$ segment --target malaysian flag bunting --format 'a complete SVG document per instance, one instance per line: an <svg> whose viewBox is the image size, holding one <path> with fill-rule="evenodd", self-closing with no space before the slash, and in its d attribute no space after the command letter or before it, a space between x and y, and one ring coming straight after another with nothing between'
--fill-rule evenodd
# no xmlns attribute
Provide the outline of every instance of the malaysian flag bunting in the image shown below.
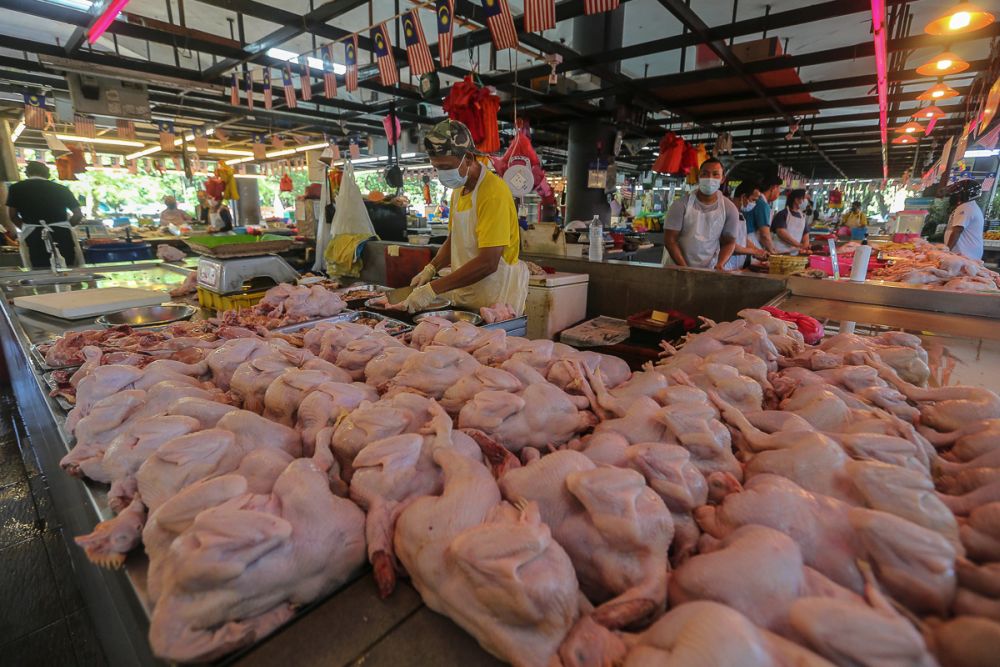
<svg viewBox="0 0 1000 667"><path fill-rule="evenodd" d="M96 137L96 128L94 119L91 117L77 114L74 118L74 130L77 135L92 139Z"/></svg>
<svg viewBox="0 0 1000 667"><path fill-rule="evenodd" d="M311 100L312 88L312 82L311 71L307 56L301 56L298 60L300 67L300 79L301 97L303 101L307 101Z"/></svg>
<svg viewBox="0 0 1000 667"><path fill-rule="evenodd" d="M345 62L346 66L345 85L348 92L354 92L358 87L358 65L357 61L358 45L358 38L356 33L344 41L345 45Z"/></svg>
<svg viewBox="0 0 1000 667"><path fill-rule="evenodd" d="M271 138L271 143L274 148L279 150L285 148L285 142L280 134L274 134Z"/></svg>
<svg viewBox="0 0 1000 667"><path fill-rule="evenodd" d="M437 0L436 4L439 54L439 60L441 67L449 67L452 65L453 43L453 28L454 0Z"/></svg>
<svg viewBox="0 0 1000 667"><path fill-rule="evenodd" d="M360 138L356 137L351 137L349 141L349 155L351 159L357 159L361 157L360 147L358 142Z"/></svg>
<svg viewBox="0 0 1000 667"><path fill-rule="evenodd" d="M271 72L270 68L264 68L263 92L264 100L264 106L266 110L271 110L273 104L271 78Z"/></svg>
<svg viewBox="0 0 1000 667"><path fill-rule="evenodd" d="M417 10L415 9L403 14L403 30L409 67L413 76L420 76L434 70L434 65L431 55L419 18Z"/></svg>
<svg viewBox="0 0 1000 667"><path fill-rule="evenodd" d="M253 110L254 106L253 79L252 72L250 69L244 72L244 87L247 100L247 105L249 110Z"/></svg>
<svg viewBox="0 0 1000 667"><path fill-rule="evenodd" d="M590 15L604 12L613 11L619 7L619 0L584 0L584 4L585 14Z"/></svg>
<svg viewBox="0 0 1000 667"><path fill-rule="evenodd" d="M193 142L197 153L202 155L207 154L208 148L208 138L203 127L196 127L193 132L194 137Z"/></svg>
<svg viewBox="0 0 1000 667"><path fill-rule="evenodd" d="M174 123L171 121L155 121L159 131L159 138L161 149L166 152L171 152L175 150L175 144Z"/></svg>
<svg viewBox="0 0 1000 667"><path fill-rule="evenodd" d="M398 73L386 24L383 22L372 31L371 38L378 66L380 83L384 86L391 86L398 83Z"/></svg>
<svg viewBox="0 0 1000 667"><path fill-rule="evenodd" d="M239 77L238 72L234 70L231 75L230 96L230 101L232 106L239 106Z"/></svg>
<svg viewBox="0 0 1000 667"><path fill-rule="evenodd" d="M127 169L128 173L133 174L138 174L138 166L136 160L129 160L127 163Z"/></svg>
<svg viewBox="0 0 1000 667"><path fill-rule="evenodd" d="M290 66L286 66L282 71L282 81L287 108L293 109L297 107L294 85Z"/></svg>
<svg viewBox="0 0 1000 667"><path fill-rule="evenodd" d="M512 48L517 48L519 44L512 16L506 0L481 0L486 15L492 41L497 50Z"/></svg>
<svg viewBox="0 0 1000 667"><path fill-rule="evenodd" d="M135 126L133 120L123 119L116 120L117 135L119 139L126 140L135 140Z"/></svg>
<svg viewBox="0 0 1000 667"><path fill-rule="evenodd" d="M26 127L40 130L45 129L47 117L45 99L45 95L33 95L23 94L25 122Z"/></svg>
<svg viewBox="0 0 1000 667"><path fill-rule="evenodd" d="M540 32L550 29L555 28L556 24L555 5L555 0L525 0L524 7L524 30L527 32Z"/></svg>
<svg viewBox="0 0 1000 667"><path fill-rule="evenodd" d="M329 43L321 51L322 55L324 74L324 96L328 99L334 99L337 94L337 86L336 75L334 70L333 43Z"/></svg>
<svg viewBox="0 0 1000 667"><path fill-rule="evenodd" d="M254 134L253 137L252 148L254 159L258 160L262 160L266 158L266 147L264 141L264 134Z"/></svg>

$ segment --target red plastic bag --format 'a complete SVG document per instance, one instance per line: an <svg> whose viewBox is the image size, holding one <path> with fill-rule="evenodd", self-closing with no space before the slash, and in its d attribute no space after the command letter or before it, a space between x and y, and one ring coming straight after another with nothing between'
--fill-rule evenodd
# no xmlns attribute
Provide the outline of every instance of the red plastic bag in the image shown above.
<svg viewBox="0 0 1000 667"><path fill-rule="evenodd" d="M217 201L222 201L225 189L225 184L219 177L210 177L205 182L204 188L208 197Z"/></svg>
<svg viewBox="0 0 1000 667"><path fill-rule="evenodd" d="M784 311L774 307L768 306L761 308L776 318L795 324L802 335L806 343L811 345L819 342L823 337L825 333L824 327L819 321L812 317L799 312L789 311Z"/></svg>
<svg viewBox="0 0 1000 667"><path fill-rule="evenodd" d="M281 178L279 182L279 190L282 192L293 192L293 182L290 176L286 172Z"/></svg>

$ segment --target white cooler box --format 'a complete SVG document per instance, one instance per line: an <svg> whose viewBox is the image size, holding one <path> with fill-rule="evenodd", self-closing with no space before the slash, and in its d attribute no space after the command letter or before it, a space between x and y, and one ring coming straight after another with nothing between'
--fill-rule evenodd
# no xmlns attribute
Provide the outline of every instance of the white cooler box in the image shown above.
<svg viewBox="0 0 1000 667"><path fill-rule="evenodd" d="M589 276L586 274L558 273L530 277L526 306L527 322L527 339L554 339L559 332L578 323L586 318L587 294Z"/></svg>

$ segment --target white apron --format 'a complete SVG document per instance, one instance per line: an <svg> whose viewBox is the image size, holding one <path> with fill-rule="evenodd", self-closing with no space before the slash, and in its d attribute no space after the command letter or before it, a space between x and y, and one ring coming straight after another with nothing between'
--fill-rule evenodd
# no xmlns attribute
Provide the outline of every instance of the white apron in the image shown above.
<svg viewBox="0 0 1000 667"><path fill-rule="evenodd" d="M793 239L801 239L806 228L806 220L804 214L799 217L794 216L789 212L786 216L787 231ZM788 254L797 255L800 250L796 247L791 246L781 240L777 233L772 230L772 238L774 245L776 251L781 254Z"/></svg>
<svg viewBox="0 0 1000 667"><path fill-rule="evenodd" d="M457 305L477 311L483 307L499 303L508 304L520 317L524 312L528 291L529 271L525 263L520 261L512 266L501 258L494 273L469 286L455 289L443 295ZM451 227L450 240L450 264L453 271L470 261L479 254L479 249L476 234L478 189L487 172L483 166L480 177L471 193L471 207L464 211L457 211L455 206L460 191L456 191L451 203L450 216Z"/></svg>
<svg viewBox="0 0 1000 667"><path fill-rule="evenodd" d="M725 223L726 211L725 204L722 200L723 195L719 192L716 202L716 208L706 211L694 205L697 195L693 192L689 194L683 218L683 224L678 240L682 254L689 267L713 269L717 261L720 250L720 239ZM665 247L663 255L663 266L674 266L675 264Z"/></svg>
<svg viewBox="0 0 1000 667"><path fill-rule="evenodd" d="M37 224L23 224L18 233L18 239L22 264L25 268L36 269L41 268L32 266L27 240L33 234L43 234L42 229L59 227L70 230L74 241L74 256L70 265L62 255L54 241L51 242L50 257L50 267L54 271L72 266L83 266L85 262L82 249L69 221L64 221L48 223L41 219Z"/></svg>
<svg viewBox="0 0 1000 667"><path fill-rule="evenodd" d="M740 212L739 217L740 223L736 234L735 241L737 246L747 246L748 235L746 221L742 212ZM748 255L738 255L734 252L723 267L727 271L742 270Z"/></svg>

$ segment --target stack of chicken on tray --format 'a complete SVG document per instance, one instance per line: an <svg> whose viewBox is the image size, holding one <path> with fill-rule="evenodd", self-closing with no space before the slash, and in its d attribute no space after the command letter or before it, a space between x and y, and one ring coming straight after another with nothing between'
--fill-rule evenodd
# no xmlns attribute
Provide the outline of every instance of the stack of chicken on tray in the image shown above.
<svg viewBox="0 0 1000 667"><path fill-rule="evenodd" d="M1000 396L979 387L928 387L928 357L917 337L895 331L868 338L843 333L808 346L795 326L762 310L741 311L737 320L707 326L637 373L614 357L430 317L403 339L355 322L320 323L291 335L272 332L267 319L322 314L344 307L297 288L281 288L260 309L224 316L213 330L184 331L120 349L75 348L86 363L68 379L77 403L67 422L77 442L63 463L68 473L110 484L110 505L118 515L77 540L95 562L120 566L130 551L143 549L149 560L150 642L157 656L179 662L208 661L260 639L290 619L297 608L335 591L369 563L379 594L390 596L399 577L409 578L429 607L451 618L492 654L515 665L996 665L1000 650Z"/></svg>

